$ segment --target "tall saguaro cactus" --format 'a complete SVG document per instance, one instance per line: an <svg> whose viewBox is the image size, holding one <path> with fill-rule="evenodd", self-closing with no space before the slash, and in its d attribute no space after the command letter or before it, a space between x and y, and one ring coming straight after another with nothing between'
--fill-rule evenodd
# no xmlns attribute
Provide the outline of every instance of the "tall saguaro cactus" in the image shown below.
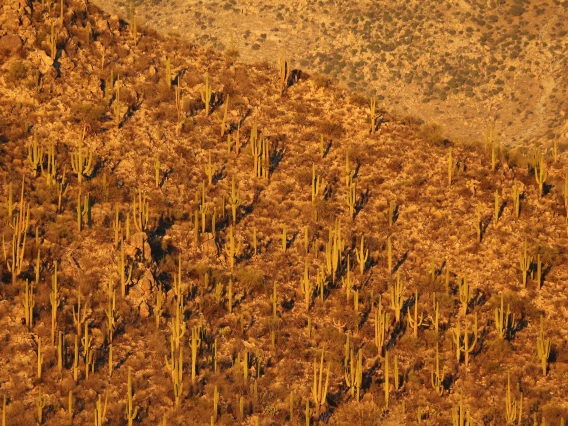
<svg viewBox="0 0 568 426"><path fill-rule="evenodd" d="M386 340L386 334L388 330L389 326L389 313L385 311L383 312L381 301L379 298L379 302L374 314L375 324L375 344L380 356L382 353L384 344Z"/></svg>
<svg viewBox="0 0 568 426"><path fill-rule="evenodd" d="M139 190L138 199L134 198L132 209L133 209L133 218L135 226L138 232L143 232L147 229L149 218L149 206L148 197Z"/></svg>
<svg viewBox="0 0 568 426"><path fill-rule="evenodd" d="M396 282L390 288L391 302L391 306L395 313L395 317L397 324L400 320L400 316L404 302L402 296L403 290L403 286L400 281L400 273L401 272L397 271L397 277Z"/></svg>
<svg viewBox="0 0 568 426"><path fill-rule="evenodd" d="M281 88L281 92L284 93L287 88L291 73L289 61L282 55L279 60L279 80Z"/></svg>
<svg viewBox="0 0 568 426"><path fill-rule="evenodd" d="M364 236L361 236L360 250L356 248L356 258L359 265L360 273L362 276L366 268L365 267L366 263L369 257L369 251L368 247L365 251L364 242Z"/></svg>
<svg viewBox="0 0 568 426"><path fill-rule="evenodd" d="M376 111L376 101L377 101L376 97L372 97L369 102L370 112L370 133L373 134L376 132L378 115Z"/></svg>
<svg viewBox="0 0 568 426"><path fill-rule="evenodd" d="M550 355L550 350L551 346L550 339L545 339L543 331L543 318L541 314L540 319L540 327L539 334L537 338L537 344L536 342L537 350L537 355L541 362L543 373L546 377L547 369L548 359Z"/></svg>
<svg viewBox="0 0 568 426"><path fill-rule="evenodd" d="M83 143L85 135L86 125L82 130L80 138L77 151L71 154L71 163L73 171L77 174L79 186L81 185L84 176L88 176L92 163L93 153L92 149L87 152L89 153L85 153L83 147Z"/></svg>
<svg viewBox="0 0 568 426"><path fill-rule="evenodd" d="M133 408L133 393L131 377L131 372L132 368L130 366L128 369L127 396L127 401L125 409L125 417L128 422L128 426L132 426L134 420L137 416L138 411L138 407Z"/></svg>
<svg viewBox="0 0 568 426"><path fill-rule="evenodd" d="M200 92L201 94L201 99L205 106L205 114L209 116L212 97L212 91L211 86L209 83L209 76L207 72L205 75L205 83Z"/></svg>
<svg viewBox="0 0 568 426"><path fill-rule="evenodd" d="M510 373L508 370L507 381L507 387L505 407L506 407L505 414L505 418L508 425L512 425L517 419L517 400L512 398L511 394L510 383ZM519 399L518 418L518 425L521 425L522 413L522 401L523 397L522 392Z"/></svg>
<svg viewBox="0 0 568 426"><path fill-rule="evenodd" d="M469 331L467 317L465 323L465 329L462 336L460 321L457 322L456 327L453 331L453 339L456 350L456 359L459 363L461 356L462 352L464 356L465 365L468 366L469 362L469 356L473 351L478 339L477 314L475 312L474 317L473 340L470 336Z"/></svg>
<svg viewBox="0 0 568 426"><path fill-rule="evenodd" d="M435 367L431 373L431 383L436 393L440 396L442 396L444 389L443 383L445 378L445 369L443 366L441 374L440 371L440 363L439 356L438 343L436 344L435 363Z"/></svg>
<svg viewBox="0 0 568 426"><path fill-rule="evenodd" d="M38 167L43 164L44 154L43 148L39 147L38 146L37 136L37 132L38 131L34 132L34 137L32 145L28 146L28 160L30 169L34 177L37 176Z"/></svg>
<svg viewBox="0 0 568 426"><path fill-rule="evenodd" d="M522 281L523 287L526 287L527 281L527 276L532 260L527 254L527 242L525 239L524 246L524 250L523 254L520 255L519 260L520 267L522 276Z"/></svg>
<svg viewBox="0 0 568 426"><path fill-rule="evenodd" d="M544 160L544 157L541 153L537 158L534 169L536 183L538 184L539 188L539 197L542 197L544 185L547 177L546 164Z"/></svg>
<svg viewBox="0 0 568 426"><path fill-rule="evenodd" d="M232 214L233 224L236 224L236 219L237 207L240 205L241 201L240 194L240 190L236 190L235 187L235 178L233 175L232 179L231 194L228 201L231 206Z"/></svg>
<svg viewBox="0 0 568 426"><path fill-rule="evenodd" d="M312 389L312 395L317 409L318 415L322 407L325 404L327 396L329 381L330 364L328 362L325 385L324 386L322 382L323 378L323 373L324 351L322 351L319 370L317 366L317 362L314 358L314 377ZM319 372L319 378L318 375L318 370Z"/></svg>

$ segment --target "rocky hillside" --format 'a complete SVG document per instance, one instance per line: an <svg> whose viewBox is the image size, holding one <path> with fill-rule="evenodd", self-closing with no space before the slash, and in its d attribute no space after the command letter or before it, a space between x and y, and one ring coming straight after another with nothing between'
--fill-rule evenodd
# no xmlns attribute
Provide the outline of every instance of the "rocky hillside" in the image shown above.
<svg viewBox="0 0 568 426"><path fill-rule="evenodd" d="M291 66L286 57L275 63L242 64L231 51L220 54L99 11L94 5L67 0L60 3L6 0L0 20L0 217L3 251L0 266L0 405L8 425L135 424L153 425L412 424L559 424L568 417L568 368L566 282L568 278L565 159L561 145L550 151L505 149L489 131L483 145L444 140L439 126L381 109L376 98L365 98L332 85L325 77Z"/></svg>

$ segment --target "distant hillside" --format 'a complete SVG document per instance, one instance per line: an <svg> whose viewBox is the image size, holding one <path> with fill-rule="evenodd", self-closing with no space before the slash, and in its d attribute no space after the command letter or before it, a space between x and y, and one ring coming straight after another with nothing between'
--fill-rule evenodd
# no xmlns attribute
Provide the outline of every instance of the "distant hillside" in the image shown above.
<svg viewBox="0 0 568 426"><path fill-rule="evenodd" d="M497 135L507 146L541 146L549 149L555 135L566 146L568 135L568 78L564 71L568 66L568 26L565 17L568 12L568 2L550 1L539 2L502 0L479 1L465 0L444 3L428 1L395 3L388 1L297 1L285 3L261 0L214 2L201 2L178 0L149 1L135 0L134 4L140 20L165 33L175 33L188 40L220 49L228 49L232 37L242 59L248 62L263 60L275 63L283 51L288 52L296 65L313 72L323 72L343 86L367 95L376 93L385 108L440 123L448 136L459 140L480 139L495 118ZM95 4L126 17L129 2L96 0Z"/></svg>
<svg viewBox="0 0 568 426"><path fill-rule="evenodd" d="M559 424L568 417L568 314L565 295L568 276L567 162L558 139L555 151L508 149L489 133L485 144L446 139L439 125L382 107L379 100L337 87L322 74L312 73L283 56L279 61L241 63L234 50L221 52L161 34L125 17L111 16L82 1L32 2L5 0L0 21L0 215L3 251L0 260L0 405L8 425L248 425Z"/></svg>

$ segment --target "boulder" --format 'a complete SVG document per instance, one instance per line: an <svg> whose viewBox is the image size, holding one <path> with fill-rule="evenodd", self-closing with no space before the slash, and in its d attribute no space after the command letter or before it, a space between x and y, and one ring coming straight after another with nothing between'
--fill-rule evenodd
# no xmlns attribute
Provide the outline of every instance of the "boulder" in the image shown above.
<svg viewBox="0 0 568 426"><path fill-rule="evenodd" d="M13 34L9 34L4 36L0 38L0 51L5 52L11 54L17 53L22 47L22 41L18 35Z"/></svg>
<svg viewBox="0 0 568 426"><path fill-rule="evenodd" d="M155 280L150 270L146 269L138 282L131 286L128 291L128 298L131 304L137 308L142 318L147 318L150 314L150 310L148 302L153 299L153 291L155 287Z"/></svg>
<svg viewBox="0 0 568 426"><path fill-rule="evenodd" d="M155 286L155 281L154 277L150 271L151 270L145 270L144 274L139 281L138 284L142 289L143 290L146 297L147 298L151 298L152 296L152 292Z"/></svg>
<svg viewBox="0 0 568 426"><path fill-rule="evenodd" d="M107 20L103 19L100 19L96 21L96 31L100 33L109 30L109 23Z"/></svg>
<svg viewBox="0 0 568 426"><path fill-rule="evenodd" d="M135 255L140 256L144 260L151 260L151 248L149 243L147 234L143 232L138 232L130 236L129 244L135 249Z"/></svg>
<svg viewBox="0 0 568 426"><path fill-rule="evenodd" d="M150 311L148 303L146 301L146 296L144 291L140 285L136 284L129 288L128 293L128 298L131 304L136 307L139 311L139 313L142 318L146 318L150 315Z"/></svg>
<svg viewBox="0 0 568 426"><path fill-rule="evenodd" d="M39 70L43 74L47 74L53 67L54 60L46 53L42 50L36 50L31 52L28 58Z"/></svg>
<svg viewBox="0 0 568 426"><path fill-rule="evenodd" d="M215 257L219 255L219 250L215 239L211 233L206 233L202 235L201 252L205 255L209 256L213 256Z"/></svg>

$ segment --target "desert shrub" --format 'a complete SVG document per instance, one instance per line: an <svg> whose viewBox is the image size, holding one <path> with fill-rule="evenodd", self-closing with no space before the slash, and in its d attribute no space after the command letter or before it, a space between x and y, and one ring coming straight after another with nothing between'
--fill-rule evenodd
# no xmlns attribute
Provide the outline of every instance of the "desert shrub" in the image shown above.
<svg viewBox="0 0 568 426"><path fill-rule="evenodd" d="M166 120L172 122L177 120L177 110L175 105L162 104L154 113L154 119L157 121L162 121Z"/></svg>
<svg viewBox="0 0 568 426"><path fill-rule="evenodd" d="M424 121L418 117L410 115L407 115L400 118L401 125L402 124L415 128L416 128L424 124Z"/></svg>
<svg viewBox="0 0 568 426"><path fill-rule="evenodd" d="M439 124L433 123L426 123L422 125L422 126L418 134L419 138L420 137L429 143L433 145L440 145L444 143L445 139L442 133L442 128Z"/></svg>
<svg viewBox="0 0 568 426"><path fill-rule="evenodd" d="M307 167L299 168L296 177L297 181L300 185L305 186L311 185L312 179L312 173L311 166L305 166ZM316 167L316 174L318 174L317 169Z"/></svg>
<svg viewBox="0 0 568 426"><path fill-rule="evenodd" d="M7 82L15 84L22 80L27 78L29 72L28 68L24 62L16 60L11 63L8 68L8 71L5 78Z"/></svg>
<svg viewBox="0 0 568 426"><path fill-rule="evenodd" d="M343 126L340 122L336 122L329 120L323 119L316 124L316 132L322 134L327 137L333 139L333 140L338 139L343 136L345 130Z"/></svg>
<svg viewBox="0 0 568 426"><path fill-rule="evenodd" d="M104 104L100 103L94 104L86 102L78 103L71 106L71 112L74 119L76 121L84 123L92 129L90 130L97 130L101 127L103 123L102 121L104 117L106 112L106 108Z"/></svg>
<svg viewBox="0 0 568 426"><path fill-rule="evenodd" d="M525 11L522 6L518 5L514 5L510 7L509 13L513 16L521 16Z"/></svg>
<svg viewBox="0 0 568 426"><path fill-rule="evenodd" d="M351 103L359 107L364 108L368 107L369 103L369 101L367 97L358 93L353 93L355 94L352 94L349 100L350 102Z"/></svg>
<svg viewBox="0 0 568 426"><path fill-rule="evenodd" d="M242 284L246 288L250 290L258 290L263 284L265 279L264 274L260 271L252 268L246 267L241 267L236 269L234 275L236 280Z"/></svg>
<svg viewBox="0 0 568 426"><path fill-rule="evenodd" d="M561 424L561 419L567 420L568 416L568 409L551 403L544 405L541 409L543 418L546 418L546 424Z"/></svg>
<svg viewBox="0 0 568 426"><path fill-rule="evenodd" d="M324 87L328 87L331 85L331 81L326 75L319 73L315 73L311 75L306 75L308 74L304 73L303 76L308 78L311 79L318 88ZM330 69L326 72L328 73L332 70ZM327 70L327 65L326 68Z"/></svg>

